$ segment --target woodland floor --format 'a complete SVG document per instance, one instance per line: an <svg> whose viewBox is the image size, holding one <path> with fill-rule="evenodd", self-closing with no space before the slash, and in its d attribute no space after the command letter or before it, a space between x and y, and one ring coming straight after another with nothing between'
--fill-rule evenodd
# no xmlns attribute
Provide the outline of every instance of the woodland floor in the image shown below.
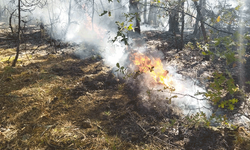
<svg viewBox="0 0 250 150"><path fill-rule="evenodd" d="M39 39L39 32L26 36L31 38L21 45L21 53L16 67L10 67L15 53L15 41L2 32L0 36L0 118L0 149L44 149L48 150L57 149L118 149L122 149L126 150L131 149L185 149L192 150L201 149L205 150L209 149L213 150L232 149L250 149L249 141L250 135L246 130L231 130L227 128L218 128L197 126L191 126L171 109L164 111L160 111L157 106L150 108L144 107L141 100L138 96L138 91L131 87L127 82L122 79L118 79L113 73L111 68L105 65L103 59L98 55L93 56L85 59L80 59L71 53L82 46L71 44L65 44L58 48L58 52L54 52L54 47L51 47L48 42ZM144 37L146 43L137 42L138 46L141 44L147 44L148 51L158 50L163 52L165 57L169 64L176 66L179 73L188 78L194 78L200 81L200 84L206 85L205 77L210 77L213 71L223 69L223 61L215 63L210 60L205 60L198 50L185 49L177 53L166 37L166 33L160 33L156 31L149 31L144 33ZM87 45L84 49L88 49Z"/></svg>

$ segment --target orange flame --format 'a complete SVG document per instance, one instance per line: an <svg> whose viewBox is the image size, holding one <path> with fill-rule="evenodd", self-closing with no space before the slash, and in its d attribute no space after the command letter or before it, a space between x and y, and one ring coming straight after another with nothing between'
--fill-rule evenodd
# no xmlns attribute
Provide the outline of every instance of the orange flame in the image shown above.
<svg viewBox="0 0 250 150"><path fill-rule="evenodd" d="M107 30L100 27L94 23L92 27L92 19L87 13L86 15L86 21L85 26L88 31L93 32L96 34L98 39L103 39L105 37L105 33Z"/></svg>
<svg viewBox="0 0 250 150"><path fill-rule="evenodd" d="M164 85L168 87L172 87L172 81L173 83L172 77L173 76L169 75L167 70L163 69L163 65L161 62L160 58L153 59L155 58L150 59L150 58L140 53L136 53L132 55L134 56L132 59L133 63L139 68L140 73L144 73L148 74L153 78L156 83L159 83Z"/></svg>

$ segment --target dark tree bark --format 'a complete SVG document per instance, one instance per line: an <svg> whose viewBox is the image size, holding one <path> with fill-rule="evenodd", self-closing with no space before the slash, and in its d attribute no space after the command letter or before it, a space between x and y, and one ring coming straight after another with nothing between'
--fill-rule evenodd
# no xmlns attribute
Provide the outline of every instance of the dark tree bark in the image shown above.
<svg viewBox="0 0 250 150"><path fill-rule="evenodd" d="M14 35L14 31L12 25L12 17L16 10L15 10L10 14L9 21L9 28L10 28L13 35Z"/></svg>
<svg viewBox="0 0 250 150"><path fill-rule="evenodd" d="M197 13L197 16L198 20L197 18L195 23L193 35L195 35L196 36L198 32L198 27L199 23L200 15L201 14ZM199 6L202 7L203 5L203 0L200 0L199 2ZM198 4L197 3L197 5L198 5ZM203 13L202 12L202 14L203 14Z"/></svg>
<svg viewBox="0 0 250 150"><path fill-rule="evenodd" d="M201 24L201 29L205 43L209 42L207 40L206 32L203 21L203 17L201 13L201 8L195 0L194 3L197 9L197 15L200 17L198 18Z"/></svg>
<svg viewBox="0 0 250 150"><path fill-rule="evenodd" d="M181 32L179 30L179 12L174 9L172 9L169 13L169 32L177 33ZM177 10L179 10L179 5L178 3Z"/></svg>
<svg viewBox="0 0 250 150"><path fill-rule="evenodd" d="M182 50L184 45L184 15L185 17L184 10L184 2L182 2L182 8L181 6L182 11L182 15L181 19L182 23L181 32L181 46L180 50Z"/></svg>
<svg viewBox="0 0 250 150"><path fill-rule="evenodd" d="M20 39L21 41L20 36L21 21L21 4L20 6L21 0L18 0L18 33L17 46L15 59L13 61L12 66L15 67L16 65L16 63L18 59L20 48Z"/></svg>
<svg viewBox="0 0 250 150"><path fill-rule="evenodd" d="M135 18L136 22L135 31L136 33L140 34L141 30L140 29L140 21L138 9L138 2L135 0L129 0L129 5L130 3L129 9L130 13L135 13Z"/></svg>

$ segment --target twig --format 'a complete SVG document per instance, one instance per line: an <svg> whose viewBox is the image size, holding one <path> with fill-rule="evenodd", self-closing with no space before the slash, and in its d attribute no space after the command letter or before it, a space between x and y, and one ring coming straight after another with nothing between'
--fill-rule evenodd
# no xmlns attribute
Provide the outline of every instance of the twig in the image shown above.
<svg viewBox="0 0 250 150"><path fill-rule="evenodd" d="M40 136L41 138L45 133L45 132L49 130L51 128L57 125L57 123L53 125L48 125L47 127Z"/></svg>
<svg viewBox="0 0 250 150"><path fill-rule="evenodd" d="M198 98L192 95L188 94L184 94L180 93L171 92L165 91L172 94L174 94L184 96L188 96L197 100L204 100L208 101L209 100L205 98L201 99ZM157 91L159 90L154 90Z"/></svg>

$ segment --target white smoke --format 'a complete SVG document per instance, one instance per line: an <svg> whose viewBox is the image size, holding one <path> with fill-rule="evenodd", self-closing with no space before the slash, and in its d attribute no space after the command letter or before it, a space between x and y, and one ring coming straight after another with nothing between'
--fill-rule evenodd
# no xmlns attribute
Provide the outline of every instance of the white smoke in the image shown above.
<svg viewBox="0 0 250 150"><path fill-rule="evenodd" d="M35 7L32 12L22 12L22 16L28 16L31 20L36 21L38 28L41 22L42 22L48 30L46 31L54 38L63 40L67 42L81 43L84 42L95 45L98 49L99 52L104 59L104 62L111 67L115 67L117 62L122 66L127 66L126 62L128 55L124 44L117 41L113 43L109 40L113 39L116 34L117 30L116 26L114 22L117 21L123 21L126 19L121 17L124 11L128 13L128 0L123 0L121 4L119 3L108 3L108 1L95 1L95 8L93 24L92 26L92 7L93 5L91 1L87 2L77 2L73 0L59 1L61 0L51 0L43 7ZM199 90L201 92L205 90L195 85L193 81L182 80L180 75L176 74L173 68L165 68L169 70L176 82L176 92L193 95ZM179 106L187 115L189 108L195 108L191 113L200 111L201 109L195 109L208 104L203 102L199 102L193 98L183 97L179 97L175 100L173 100L173 104ZM92 49L85 51L80 50L79 48L76 52L81 58L85 58L92 55ZM147 48L143 45L140 47L133 47L134 50L142 53L147 52ZM99 16L104 10L111 11L111 15L109 18L107 14L101 17ZM162 54L158 53L155 53L151 55L154 57L161 57ZM154 29L146 26L142 26L142 30ZM70 24L68 24L69 18L69 13L70 3L71 1ZM6 0L4 4L7 5L13 5ZM166 97L170 95L164 93L162 96ZM143 90L146 87L142 87L142 94L145 94ZM146 78L141 83L147 83ZM180 85L184 87L179 90ZM68 25L68 31L66 31ZM149 83L147 86L150 87ZM116 12L120 12L120 14ZM123 11L122 13L121 8Z"/></svg>
<svg viewBox="0 0 250 150"><path fill-rule="evenodd" d="M88 20L92 18L92 5L91 1L88 2L76 3L76 1L72 0L71 14L70 20L71 22L67 32L65 34L68 23L69 4L70 0L66 1L54 0L50 0L45 7L41 8L37 7L31 12L22 13L22 15L27 15L39 24L42 21L52 36L57 39L62 39L68 42L80 43L85 42L98 46L98 50L104 59L104 62L111 67L115 67L116 63L120 63L122 66L126 66L126 59L128 55L124 44L120 42L113 43L109 41L116 35L117 29L114 22L117 21L124 21L125 19L113 15L114 10L119 12L128 11L128 0L123 0L119 8L115 9L113 4L106 1L95 1L94 26L98 28L99 33L89 29L92 25L92 20ZM180 93L183 95L177 95L178 97L172 100L171 105L176 105L182 110L185 115L202 111L206 113L208 117L211 114L211 110L207 109L211 107L207 101L197 99L203 99L202 95L194 95L198 92L205 92L205 89L196 85L196 81L184 79L180 74L177 74L175 69L165 63L164 65L166 69L173 76L175 89L174 93ZM146 89L154 88L156 90L164 87L160 86L156 87L151 87L149 82L146 80L150 80L148 77L144 76L141 81L141 92L142 98L146 101L150 100L146 95ZM155 98L159 103L167 105L166 97L170 96L168 92L157 93L155 92L154 96L157 94L159 99ZM85 58L91 55L91 49L87 53L79 49L77 53L81 58ZM140 47L133 47L133 49L143 53L148 51L144 45ZM101 17L99 16L104 10L111 11L111 18L106 15ZM146 26L142 26L142 30L154 30L157 28L151 28ZM8 5L9 0L1 0L2 5ZM155 52L154 57L161 57L161 54ZM118 10L123 8L123 11ZM144 88L146 84L147 88Z"/></svg>

